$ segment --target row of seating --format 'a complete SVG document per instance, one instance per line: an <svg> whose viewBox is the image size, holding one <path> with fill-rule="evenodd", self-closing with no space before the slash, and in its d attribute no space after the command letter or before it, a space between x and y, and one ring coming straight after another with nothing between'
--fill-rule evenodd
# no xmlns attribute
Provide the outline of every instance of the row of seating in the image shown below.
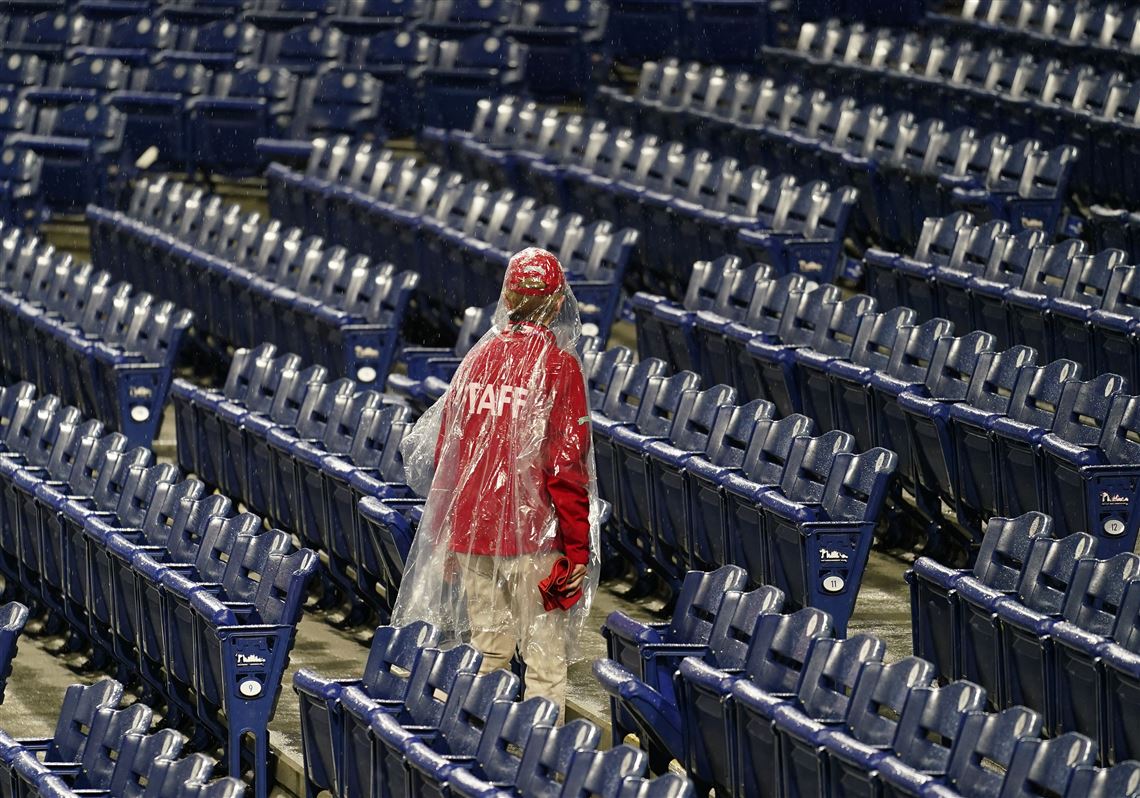
<svg viewBox="0 0 1140 798"><path fill-rule="evenodd" d="M761 399L737 406L735 389L719 384L701 390L700 376L687 370L671 373L665 361L649 356L634 364L631 351L620 347L585 355L599 493L614 509L612 542L629 561L657 570L676 588L688 568L711 568L731 562L746 568L752 584L771 584L786 593L790 606L822 606L834 615L838 628L844 629L854 607L877 523L894 475L897 456L879 447L856 455L853 436L837 430L814 438L811 419L795 414L774 421L774 405Z"/></svg>
<svg viewBox="0 0 1140 798"><path fill-rule="evenodd" d="M216 391L179 379L173 386L178 465L270 521L274 527L295 533L305 546L326 554L325 577L330 581L322 605L348 604L347 623L358 624L367 610L387 619L411 539L401 534L410 530L385 525L383 539L372 536L378 525L360 523L356 505L365 496L384 501L387 508L405 514L422 504L405 484L399 445L413 421L408 409L347 379L331 379L323 366L305 368L297 355L282 354L271 344L236 351L223 391ZM396 562L394 574L385 565Z"/></svg>
<svg viewBox="0 0 1140 798"><path fill-rule="evenodd" d="M467 307L480 307L497 301L505 267L512 254L528 246L540 246L556 253L579 303L582 319L603 342L618 313L624 279L636 280L639 272L634 262L640 233L607 220L591 221L553 205L540 207L537 201L509 190L493 191L486 182L471 180L432 164L422 164L367 145L352 146L346 141L318 141L303 173L275 163L267 173L270 212L276 219L378 258L405 265L420 274L418 309L440 330L456 330Z"/></svg>
<svg viewBox="0 0 1140 798"><path fill-rule="evenodd" d="M1136 194L1129 167L1140 140L1137 112L1140 107L1140 84L1117 72L1100 72L1088 66L1065 67L1055 60L988 46L978 50L968 40L945 40L938 36L877 31L836 24L804 24L795 48L766 48L760 60L763 70L774 77L794 72L807 84L825 88L841 82L861 101L882 103L890 110L942 116L949 125L971 125L983 131L1034 137L1048 146L1076 145L1081 151L1073 170L1074 188L1093 199L1127 200Z"/></svg>
<svg viewBox="0 0 1140 798"><path fill-rule="evenodd" d="M1110 768L1095 768L1097 743L1077 732L1042 740L1042 716L1022 705L987 714L985 687L963 680L939 686L933 664L916 656L886 664L885 642L868 634L839 639L827 613L811 608L783 615L780 592L767 587L744 593L745 577L736 568L690 576L670 624L642 624L619 612L611 613L604 628L608 658L595 661L594 674L611 696L615 737L633 730L650 753L651 766L660 772L673 759L680 761L703 794L713 786L717 795L765 797L787 795L851 798L889 795L940 798L1131 796L1140 795L1140 762L1127 761Z"/></svg>
<svg viewBox="0 0 1140 798"><path fill-rule="evenodd" d="M242 798L247 786L239 779L229 775L209 780L217 761L203 753L191 753L188 738L171 728L150 729L156 718L152 709L139 701L119 709L124 692L122 684L110 679L102 679L90 685L73 684L66 690L53 735L43 739L15 739L0 731L0 788L5 795L71 797L86 795L138 796L142 798Z"/></svg>
<svg viewBox="0 0 1140 798"><path fill-rule="evenodd" d="M1136 9L1111 3L1093 5L1081 0L970 0L964 3L959 13L929 14L925 21L933 29L957 36L966 36L978 43L1008 45L1018 50L1063 57L1072 63L1092 63L1103 69L1119 69L1133 75L1140 64L1140 17Z"/></svg>
<svg viewBox="0 0 1140 798"><path fill-rule="evenodd" d="M644 357L667 357L681 365L693 363L712 380L735 386L742 400L772 400L780 417L803 412L822 429L851 432L856 451L882 446L899 454L898 476L927 522L940 523L946 502L961 525L967 547L979 544L985 518L1042 509L1052 513L1063 532L1088 531L1097 536L1100 556L1133 549L1140 522L1130 503L1140 451L1135 432L1140 399L1125 394L1126 379L1110 372L1082 382L1080 365L1064 358L1039 365L1037 351L1023 344L1001 349L994 336L981 330L955 338L953 323L939 317L920 323L913 309L898 305L878 313L876 299L862 294L843 300L836 285L817 286L796 275L773 279L760 267L742 268L739 261L725 260L696 269L686 306L648 295L635 296L639 347ZM930 528L930 534L957 532Z"/></svg>
<svg viewBox="0 0 1140 798"><path fill-rule="evenodd" d="M0 566L6 585L45 612L67 621L76 648L93 647L92 664L115 668L140 680L140 688L165 706L164 718L172 725L187 725L217 741L226 752L227 772L239 777L248 756L257 797L269 795L268 731L309 583L318 565L314 552L295 548L288 533L265 529L261 517L237 511L228 498L211 494L205 482L182 478L176 466L158 463L151 449L130 446L120 433L105 433L103 425L50 395L37 399L34 386L23 383L0 389L1 449Z"/></svg>
<svg viewBox="0 0 1140 798"><path fill-rule="evenodd" d="M1086 373L1117 372L1129 378L1129 384L1140 386L1140 352L1135 345L1140 287L1125 250L1100 248L1094 255L1083 241L1074 238L1055 243L1038 230L1012 234L1009 226L999 221L978 224L970 213L962 212L939 219L928 219L912 256L870 248L865 254L866 290L884 306L905 305L914 309L921 320L940 316L954 322L956 329L980 329L993 334L997 349L1017 345L1033 346L1045 360L1070 359L1081 365Z"/></svg>
<svg viewBox="0 0 1140 798"><path fill-rule="evenodd" d="M390 263L376 263L274 220L267 221L199 188L161 178L138 182L125 211L88 207L93 261L101 267L143 285L159 296L179 297L194 309L204 333L227 345L250 347L267 340L300 355L306 363L323 363L334 376L347 377L382 389L391 368L409 306L422 278L413 271L397 272Z"/></svg>
<svg viewBox="0 0 1140 798"><path fill-rule="evenodd" d="M646 780L646 756L628 744L597 751L602 732L591 721L579 719L557 727L558 707L542 696L519 701L519 679L505 669L478 675L482 653L465 643L443 650L440 632L428 623L417 622L401 627L378 627L361 677L335 680L304 669L294 675L294 689L299 697L307 795L327 791L337 798L364 798L371 795L426 796L549 796L553 798L689 798L695 794L689 781L672 774Z"/></svg>
<svg viewBox="0 0 1140 798"><path fill-rule="evenodd" d="M743 168L730 158L714 161L709 152L620 128L611 128L605 121L540 109L516 98L481 102L472 131L460 133L428 128L424 132L425 149L438 161L473 176L491 178L493 184L511 187L584 214L600 208L604 216L644 232L641 261L646 270L644 285L670 292L686 282L690 263L732 251L746 252L784 272L802 272L830 281L841 274L847 222L858 195L850 186L832 189L822 180L801 185L789 176L769 176L763 168Z"/></svg>
<svg viewBox="0 0 1140 798"><path fill-rule="evenodd" d="M1129 551L1104 560L1092 557L1093 539L1082 532L1057 539L1052 519L1037 512L1015 518L991 520L974 569L955 570L920 557L907 574L911 595L913 643L916 653L930 658L942 679L966 678L987 687L990 702L999 709L1021 703L1043 714L1044 732L1052 737L1075 730L1099 741L1102 761L1113 764L1140 754L1140 725L1135 714L1137 686L1140 682L1140 581L1136 581L1140 559Z"/></svg>
<svg viewBox="0 0 1140 798"><path fill-rule="evenodd" d="M9 225L0 228L0 367L9 377L28 380L82 408L88 415L106 419L109 427L121 431L133 445L149 445L157 434L174 369L188 329L195 319L192 313L139 291L129 283L113 283L111 273L97 270L90 264L79 264L40 238Z"/></svg>
<svg viewBox="0 0 1140 798"><path fill-rule="evenodd" d="M859 88L844 80L833 80L811 91L797 69L770 69L771 77L756 77L747 73L729 74L719 68L669 61L644 65L634 95L603 87L596 95L597 114L641 130L664 131L685 142L806 179L820 179L859 188L859 202L852 220L857 239L872 234L877 241L914 243L924 218L964 207L991 218L1006 219L1017 228L1057 228L1077 151L1067 145L1045 150L1035 132L1013 142L1001 134L985 135L972 120L949 120L947 106L922 109L900 100L892 113L846 87ZM833 87L844 86L843 95Z"/></svg>

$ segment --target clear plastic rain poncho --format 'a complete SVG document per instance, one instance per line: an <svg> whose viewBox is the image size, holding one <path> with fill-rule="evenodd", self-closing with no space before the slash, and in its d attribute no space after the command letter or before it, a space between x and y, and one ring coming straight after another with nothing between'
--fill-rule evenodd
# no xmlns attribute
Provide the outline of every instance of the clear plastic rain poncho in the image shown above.
<svg viewBox="0 0 1140 798"><path fill-rule="evenodd" d="M408 484L426 498L422 520L412 545L391 621L397 625L421 619L435 624L444 634L487 650L517 647L530 672L540 658L555 667L578 658L577 641L597 584L600 515L584 376L575 345L581 333L580 310L555 257L533 247L511 258L491 330L467 353L446 394L424 414L401 446ZM580 597L567 609L545 610L540 587L557 563L564 567L580 564L587 566Z"/></svg>

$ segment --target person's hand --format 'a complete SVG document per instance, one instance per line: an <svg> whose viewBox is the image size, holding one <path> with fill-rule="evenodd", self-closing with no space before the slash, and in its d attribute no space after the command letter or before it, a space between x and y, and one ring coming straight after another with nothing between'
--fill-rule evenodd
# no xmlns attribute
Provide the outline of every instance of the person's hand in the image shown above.
<svg viewBox="0 0 1140 798"><path fill-rule="evenodd" d="M587 572L586 566L582 564L574 566L566 583L566 592L569 594L576 592L581 588Z"/></svg>

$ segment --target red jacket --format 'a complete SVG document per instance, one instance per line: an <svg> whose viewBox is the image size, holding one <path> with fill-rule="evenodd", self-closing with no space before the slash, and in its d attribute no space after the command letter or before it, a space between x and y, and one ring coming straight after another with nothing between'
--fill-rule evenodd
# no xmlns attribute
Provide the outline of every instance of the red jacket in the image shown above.
<svg viewBox="0 0 1140 798"><path fill-rule="evenodd" d="M478 555L513 556L560 549L573 564L586 564L589 556L589 474L590 428L584 378L577 359L557 346L553 333L545 327L526 323L511 326L474 349L457 373L445 402L435 458L448 457L447 472L457 475L451 521L451 550ZM556 540L539 540L553 515L557 520ZM529 468L531 474L518 474L518 468Z"/></svg>

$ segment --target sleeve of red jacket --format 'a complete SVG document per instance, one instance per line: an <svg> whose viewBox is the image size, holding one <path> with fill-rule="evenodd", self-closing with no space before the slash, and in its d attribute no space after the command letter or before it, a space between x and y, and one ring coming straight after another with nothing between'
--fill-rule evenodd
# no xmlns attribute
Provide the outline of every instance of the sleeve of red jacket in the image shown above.
<svg viewBox="0 0 1140 798"><path fill-rule="evenodd" d="M588 461L591 431L583 375L576 359L571 356L563 356L559 360L553 380L552 409L548 430L545 476L546 486L554 506L566 556L575 565L587 563L589 558L589 482Z"/></svg>

